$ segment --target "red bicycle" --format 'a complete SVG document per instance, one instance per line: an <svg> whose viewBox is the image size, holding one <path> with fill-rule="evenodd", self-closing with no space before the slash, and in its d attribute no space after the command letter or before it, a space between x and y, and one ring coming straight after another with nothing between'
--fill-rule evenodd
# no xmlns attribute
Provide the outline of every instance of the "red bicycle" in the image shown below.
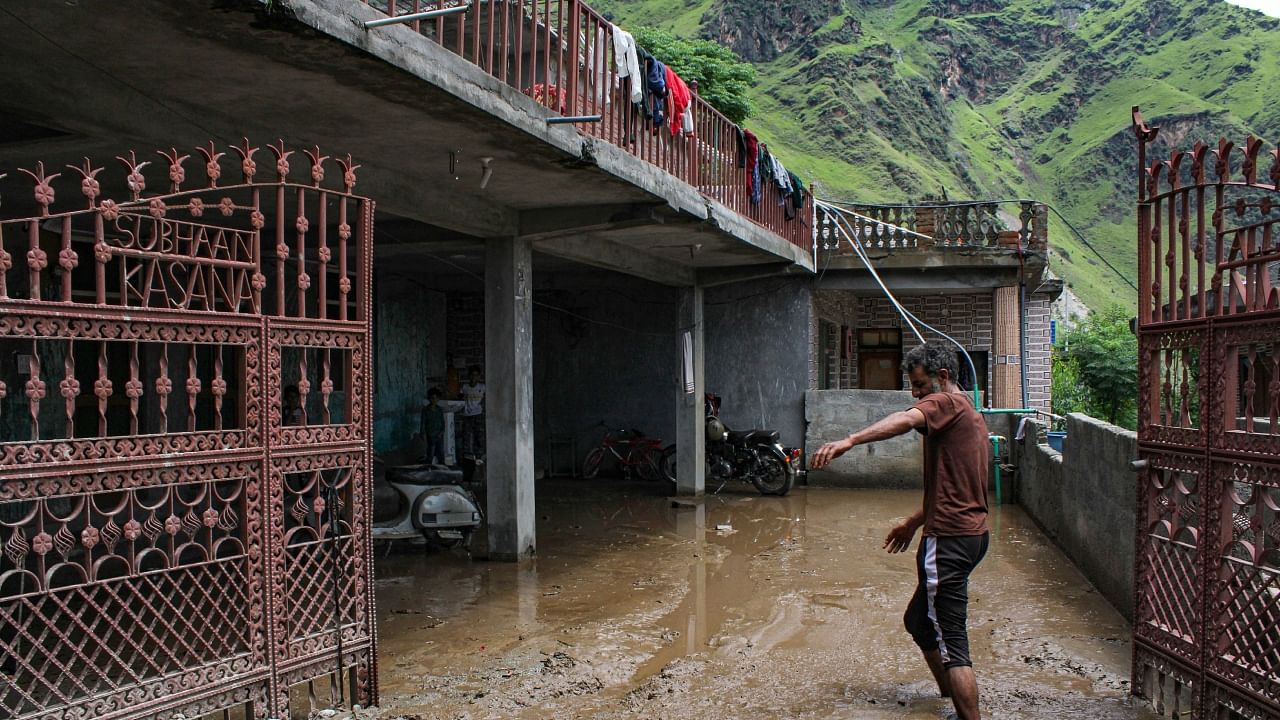
<svg viewBox="0 0 1280 720"><path fill-rule="evenodd" d="M625 478L629 479L633 470L643 480L657 480L661 475L660 466L662 450L662 439L645 437L640 430L613 430L602 424L606 430L599 446L593 449L587 454L583 464L583 477L591 480L598 476L607 452L614 457Z"/></svg>

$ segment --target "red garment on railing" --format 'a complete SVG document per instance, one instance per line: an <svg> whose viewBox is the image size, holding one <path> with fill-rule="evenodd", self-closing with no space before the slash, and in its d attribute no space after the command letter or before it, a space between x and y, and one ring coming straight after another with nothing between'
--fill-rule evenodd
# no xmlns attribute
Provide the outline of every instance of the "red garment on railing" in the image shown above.
<svg viewBox="0 0 1280 720"><path fill-rule="evenodd" d="M758 156L759 146L758 139L751 131L743 129L746 146L746 186L749 192L754 189L754 180L755 172L758 161Z"/></svg>
<svg viewBox="0 0 1280 720"><path fill-rule="evenodd" d="M667 80L672 106L670 116L670 127L673 136L684 134L693 135L691 108L692 94L685 82L667 65L666 71Z"/></svg>

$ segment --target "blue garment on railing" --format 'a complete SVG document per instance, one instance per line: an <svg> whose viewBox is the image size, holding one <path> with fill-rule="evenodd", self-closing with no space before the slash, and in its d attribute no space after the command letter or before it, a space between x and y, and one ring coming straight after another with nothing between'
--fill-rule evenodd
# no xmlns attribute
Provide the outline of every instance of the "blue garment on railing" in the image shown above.
<svg viewBox="0 0 1280 720"><path fill-rule="evenodd" d="M646 64L646 87L649 105L655 127L662 127L666 120L666 100L669 92L666 80L666 66L655 58L651 58Z"/></svg>

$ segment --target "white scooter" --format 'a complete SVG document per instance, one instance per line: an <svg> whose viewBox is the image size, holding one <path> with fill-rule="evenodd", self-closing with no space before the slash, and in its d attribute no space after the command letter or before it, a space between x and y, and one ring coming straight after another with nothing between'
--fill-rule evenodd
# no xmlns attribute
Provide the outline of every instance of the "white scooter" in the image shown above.
<svg viewBox="0 0 1280 720"><path fill-rule="evenodd" d="M375 484L380 478L399 495L399 508L395 516L383 521L374 521L371 538L375 541L388 541L424 538L429 545L449 548L468 545L474 531L483 521L483 514L474 495L461 485L463 472L439 465L386 466L381 459L375 459Z"/></svg>

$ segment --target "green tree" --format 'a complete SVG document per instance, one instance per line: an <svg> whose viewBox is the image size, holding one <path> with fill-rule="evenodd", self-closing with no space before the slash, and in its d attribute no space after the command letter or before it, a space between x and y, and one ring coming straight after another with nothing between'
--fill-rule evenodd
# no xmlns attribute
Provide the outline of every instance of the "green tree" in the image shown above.
<svg viewBox="0 0 1280 720"><path fill-rule="evenodd" d="M688 83L697 82L699 95L736 124L742 122L754 112L747 95L756 78L756 72L753 66L743 61L730 49L710 40L682 39L657 28L639 27L632 32L638 44L669 67Z"/></svg>
<svg viewBox="0 0 1280 720"><path fill-rule="evenodd" d="M1113 306L1104 311L1090 315L1082 327L1071 334L1069 358L1077 364L1080 383L1088 389L1090 413L1104 417L1108 422L1134 429L1137 424L1137 339L1130 330L1128 314L1123 308Z"/></svg>
<svg viewBox="0 0 1280 720"><path fill-rule="evenodd" d="M1052 413L1062 416L1072 413L1090 413L1090 398L1088 388L1081 382L1079 361L1067 353L1064 345L1060 343L1054 347L1051 362L1051 380Z"/></svg>

